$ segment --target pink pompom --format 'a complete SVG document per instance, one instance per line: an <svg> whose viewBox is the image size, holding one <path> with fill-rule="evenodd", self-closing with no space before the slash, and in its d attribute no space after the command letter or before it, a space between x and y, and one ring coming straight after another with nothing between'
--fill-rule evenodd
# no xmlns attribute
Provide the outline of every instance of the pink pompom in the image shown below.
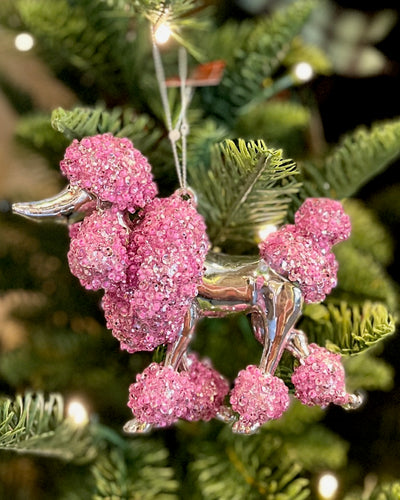
<svg viewBox="0 0 400 500"><path fill-rule="evenodd" d="M292 377L292 381L295 386L295 396L304 404L310 406L318 405L324 408L331 403L339 405L346 405L349 401L349 395L345 389L345 372L341 360L341 356L328 351L328 350L315 344L309 344L310 354L304 358L303 363L294 370Z"/></svg>
<svg viewBox="0 0 400 500"><path fill-rule="evenodd" d="M161 313L156 317L146 320L146 318L138 318L136 309L137 301L135 298L135 290L129 290L125 288L118 290L106 291L103 298L102 303L107 326L112 332L112 334L120 343L120 348L130 353L134 353L138 351L151 351L161 344L170 343L176 340L177 334L182 326L183 318L173 318L168 321ZM150 308L151 304L147 306Z"/></svg>
<svg viewBox="0 0 400 500"><path fill-rule="evenodd" d="M177 193L168 198L155 199L145 207L141 214L141 219L132 230L130 241L130 265L127 271L127 285L117 292L107 293L104 298L103 303L108 328L112 329L113 335L121 341L121 348L131 353L141 350L152 350L160 344L174 342L182 328L184 317L197 293L197 287L204 271L204 263L209 244L203 219L196 210L191 200L185 200Z"/></svg>
<svg viewBox="0 0 400 500"><path fill-rule="evenodd" d="M338 265L333 253L324 251L312 237L304 235L295 225L286 225L279 230L269 235L260 245L260 255L272 269L299 285L306 303L321 302L337 284L337 275Z"/></svg>
<svg viewBox="0 0 400 500"><path fill-rule="evenodd" d="M225 397L229 391L229 385L226 379L208 364L205 362L200 362L194 354L188 356L189 369L188 376L193 385L192 399L189 404L184 419L191 421L201 420L208 421L215 417L223 403Z"/></svg>
<svg viewBox="0 0 400 500"><path fill-rule="evenodd" d="M231 393L230 400L233 410L239 413L241 424L250 430L255 427L259 426L272 419L279 419L289 406L289 398L288 389L282 380L268 373L264 374L259 368L253 365L249 365L245 370L240 371L236 379L234 388Z"/></svg>
<svg viewBox="0 0 400 500"><path fill-rule="evenodd" d="M89 137L85 137L80 141L75 139L70 146L66 149L64 158L60 163L61 170L71 183L97 196L100 200L113 203L120 210L126 210L133 212L142 207L157 195L157 188L153 180L150 166L147 160L133 145L129 139L115 137L109 133Z"/></svg>
<svg viewBox="0 0 400 500"><path fill-rule="evenodd" d="M318 241L320 245L329 248L333 245L349 238L351 230L351 224L349 216L345 213L341 202L326 198L307 198L295 215L295 226L305 234L310 235Z"/></svg>
<svg viewBox="0 0 400 500"><path fill-rule="evenodd" d="M153 362L142 373L137 375L135 383L130 386L129 391L129 398L128 405L132 410L133 415L141 422L163 427L170 426L180 418L185 415L187 406L192 388L188 376L185 372L178 373L170 366L165 366Z"/></svg>
<svg viewBox="0 0 400 500"><path fill-rule="evenodd" d="M72 226L70 230L71 241L68 256L68 260L71 271L85 288L95 290L102 288L107 290L123 285L126 281L126 274L129 263L128 249L129 239L129 230L127 226L128 222L123 220L121 214L108 209L103 211L94 211L81 222Z"/></svg>

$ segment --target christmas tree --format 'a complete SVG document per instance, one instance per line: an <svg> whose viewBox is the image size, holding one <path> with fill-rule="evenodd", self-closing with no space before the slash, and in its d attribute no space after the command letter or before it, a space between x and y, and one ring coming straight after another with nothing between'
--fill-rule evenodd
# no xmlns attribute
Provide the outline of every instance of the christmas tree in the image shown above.
<svg viewBox="0 0 400 500"><path fill-rule="evenodd" d="M377 427L367 394L375 390L386 409L396 375L384 348L395 351L394 333L398 299L397 285L388 271L394 252L393 239L380 218L388 206L396 217L396 189L375 196L369 207L361 200L362 191L400 155L400 120L392 117L347 133L336 145L325 142L318 102L308 80L343 70L343 57L331 57L311 41L318 25L316 16L325 7L316 0L296 0L271 11L235 18L228 5L182 0L2 0L0 14L5 48L17 33L30 33L35 41L35 51L54 77L52 85L61 86L56 98L40 104L29 86L16 86L11 73L0 68L0 87L18 114L14 154L24 167L9 169L0 197L16 202L50 197L67 184L60 174L60 162L72 141L92 136L127 138L148 159L161 197L169 197L180 185L194 190L198 211L204 218L213 253L246 257L258 254L258 246L267 233L295 222L295 214L309 197L341 200L352 225L351 237L333 248L339 265L337 287L321 302L309 300L295 328L306 332L309 341L343 357L347 391L365 393L366 405L351 413L339 407L308 407L294 398L284 415L263 425L255 435L239 435L223 422L177 422L173 426L140 436L123 433L122 426L133 417L127 405L129 387L150 363L165 361L165 345L134 354L124 351L106 327L101 292L84 290L68 268L69 235L65 225L36 224L12 214L6 200L1 203L1 303L0 497L20 499L111 499L196 498L213 499L400 498L399 455L388 448L399 439L398 429L389 435ZM226 316L199 321L191 346L231 382L245 366L258 364L262 349L245 314ZM295 393L291 376L299 363L285 351L275 374ZM351 436L342 430L366 425L368 431L362 443L350 444ZM380 464L378 444L387 453L388 462ZM366 467L368 453L378 461Z"/></svg>

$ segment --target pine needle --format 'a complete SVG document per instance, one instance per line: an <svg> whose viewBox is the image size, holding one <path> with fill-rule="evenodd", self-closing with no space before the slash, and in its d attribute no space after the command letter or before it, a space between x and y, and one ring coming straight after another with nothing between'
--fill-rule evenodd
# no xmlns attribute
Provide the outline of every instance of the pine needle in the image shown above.
<svg viewBox="0 0 400 500"><path fill-rule="evenodd" d="M263 141L251 141L247 143L240 139L236 145L233 141L228 140L214 146L211 156L211 163L209 171L199 167L197 171L192 171L193 186L199 197L199 208L205 216L209 229L209 235L214 245L226 247L231 241L240 242L244 245L249 242L256 242L257 232L264 224L280 224L285 218L291 195L297 192L300 186L293 177L297 174L297 168L293 161L282 158L282 151L269 149Z"/></svg>

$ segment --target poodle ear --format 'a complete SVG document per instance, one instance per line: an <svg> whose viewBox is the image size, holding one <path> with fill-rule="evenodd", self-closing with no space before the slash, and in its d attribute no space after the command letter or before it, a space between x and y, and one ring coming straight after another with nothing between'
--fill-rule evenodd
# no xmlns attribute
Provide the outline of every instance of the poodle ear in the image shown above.
<svg viewBox="0 0 400 500"><path fill-rule="evenodd" d="M52 219L58 222L65 223L69 223L76 215L81 207L93 199L93 198L87 191L75 186L68 185L65 189L53 197L37 201L16 203L12 204L12 209L13 213L32 219L37 220Z"/></svg>

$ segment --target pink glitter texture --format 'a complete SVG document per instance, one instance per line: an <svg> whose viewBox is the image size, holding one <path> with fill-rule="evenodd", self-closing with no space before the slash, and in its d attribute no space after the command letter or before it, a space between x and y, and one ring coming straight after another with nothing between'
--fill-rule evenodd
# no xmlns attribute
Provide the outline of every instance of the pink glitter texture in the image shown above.
<svg viewBox="0 0 400 500"><path fill-rule="evenodd" d="M304 404L309 406L318 405L324 408L331 403L339 405L346 405L349 401L349 395L345 389L345 372L341 362L341 356L330 352L326 349L315 344L309 344L310 355L303 359L303 363L294 370L292 377L292 381L295 386L295 396Z"/></svg>
<svg viewBox="0 0 400 500"><path fill-rule="evenodd" d="M330 250L333 245L348 238L351 230L350 218L346 215L341 204L337 201L325 198L308 198L295 214L295 225L286 225L279 230L269 235L259 246L261 256L271 268L290 280L297 283L302 291L305 303L321 302L337 283L337 275L338 265L333 254Z"/></svg>
<svg viewBox="0 0 400 500"><path fill-rule="evenodd" d="M338 264L333 253L323 251L314 239L305 235L293 225L286 225L279 230L269 235L260 245L260 254L270 267L291 281L298 283L306 303L321 302L337 283L337 276Z"/></svg>
<svg viewBox="0 0 400 500"><path fill-rule="evenodd" d="M229 391L229 385L226 379L220 374L208 363L199 361L195 355L192 354L188 356L189 368L188 375L193 385L192 399L188 406L184 419L191 421L202 420L208 421L215 417Z"/></svg>
<svg viewBox="0 0 400 500"><path fill-rule="evenodd" d="M81 285L88 289L95 290L102 288L108 290L122 285L126 280L126 271L129 263L127 246L129 242L128 228L122 219L120 214L109 209L102 211L95 211L80 223L74 224L70 230L71 241L68 259L71 272L80 280Z"/></svg>
<svg viewBox="0 0 400 500"><path fill-rule="evenodd" d="M307 198L295 215L295 224L297 228L305 234L310 235L318 241L321 247L323 246L329 248L333 245L349 238L351 230L351 224L349 216L344 211L341 202L326 198Z"/></svg>
<svg viewBox="0 0 400 500"><path fill-rule="evenodd" d="M235 381L235 385L231 393L230 400L233 410L239 413L241 422L250 429L254 426L261 425L270 420L280 418L289 405L289 400L288 389L282 380L268 373L262 373L259 368L253 365L249 365L245 370L240 371Z"/></svg>
<svg viewBox="0 0 400 500"><path fill-rule="evenodd" d="M142 207L157 195L157 188L152 178L151 168L146 158L135 148L130 140L126 138L118 138L109 133L84 138L79 142L76 138L66 150L64 158L60 163L61 170L71 183L97 196L100 200L113 203L120 210L126 210L133 212Z"/></svg>
<svg viewBox="0 0 400 500"><path fill-rule="evenodd" d="M184 317L197 293L197 289L204 271L204 263L209 245L203 218L199 215L191 200L185 200L177 193L168 198L155 199L146 206L141 213L142 219L131 232L130 245L130 266L128 270L128 286L116 293L106 294L103 303L108 326L113 331L113 335L121 341L121 348L133 353L138 350L152 350L161 343L172 342L176 339L182 327Z"/></svg>
<svg viewBox="0 0 400 500"><path fill-rule="evenodd" d="M185 372L178 373L171 367L152 362L141 374L137 375L135 383L130 385L129 392L129 398L128 405L132 410L133 415L141 422L156 425L159 427L165 427L171 425L184 415L190 398L191 386L188 376Z"/></svg>
<svg viewBox="0 0 400 500"><path fill-rule="evenodd" d="M158 322L160 326L158 328L156 319L149 323L138 318L135 309L135 291L121 290L106 291L103 298L102 303L106 321L107 328L111 330L114 337L120 341L120 348L130 353L134 353L138 351L151 351L161 344L173 342L176 338L178 328L178 334L183 322L179 323L171 321L168 330L163 330L162 324L166 323L161 314Z"/></svg>

